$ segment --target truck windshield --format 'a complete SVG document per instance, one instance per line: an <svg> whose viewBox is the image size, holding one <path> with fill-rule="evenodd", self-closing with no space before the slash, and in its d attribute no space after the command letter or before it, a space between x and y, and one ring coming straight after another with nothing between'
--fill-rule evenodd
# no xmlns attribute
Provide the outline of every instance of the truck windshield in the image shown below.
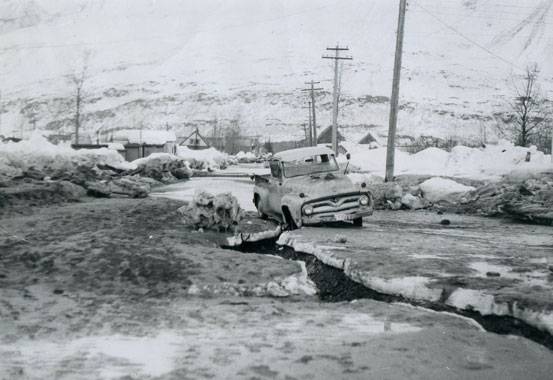
<svg viewBox="0 0 553 380"><path fill-rule="evenodd" d="M338 165L333 155L321 154L323 155L319 155L306 157L300 160L290 161L283 162L284 175L286 178L313 174L325 172L331 172L339 170Z"/></svg>

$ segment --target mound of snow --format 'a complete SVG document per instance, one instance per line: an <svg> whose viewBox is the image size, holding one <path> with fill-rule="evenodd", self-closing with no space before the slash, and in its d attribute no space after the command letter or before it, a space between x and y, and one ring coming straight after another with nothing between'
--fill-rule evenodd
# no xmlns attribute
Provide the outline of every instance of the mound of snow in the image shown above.
<svg viewBox="0 0 553 380"><path fill-rule="evenodd" d="M257 159L256 155L252 152L245 152L241 151L235 155L235 158L239 161L237 162L250 163L255 162Z"/></svg>
<svg viewBox="0 0 553 380"><path fill-rule="evenodd" d="M472 148L464 146L456 146L450 152L437 148L428 148L413 155L396 149L395 154L395 175L405 174L442 176L481 179L497 179L504 175L514 172L528 171L537 172L552 169L551 156L537 150L536 146L526 147L520 147L506 141L501 141L496 145L490 145L480 148ZM385 171L386 161L386 148L368 149L366 145L347 143L342 143L351 155L351 166L383 176ZM526 160L528 153L531 161Z"/></svg>
<svg viewBox="0 0 553 380"><path fill-rule="evenodd" d="M177 150L177 155L189 161L193 168L203 170L209 170L224 169L230 164L231 160L229 155L212 147L207 149L193 150L185 146L179 146Z"/></svg>
<svg viewBox="0 0 553 380"><path fill-rule="evenodd" d="M457 202L467 192L475 190L475 188L471 186L466 186L449 179L435 177L427 180L419 185L425 199L435 203L441 201L445 201L453 203Z"/></svg>
<svg viewBox="0 0 553 380"><path fill-rule="evenodd" d="M154 165L156 166L170 163L176 161L183 161L185 160L169 153L153 153L146 157L137 159L132 162L138 168L146 166L150 166Z"/></svg>
<svg viewBox="0 0 553 380"><path fill-rule="evenodd" d="M126 162L122 156L116 151L108 148L75 150L68 146L51 144L47 139L40 135L34 134L30 139L17 142L12 142L0 143L0 174L4 177L11 178L15 177L17 173L26 171L31 168L49 173L70 172L81 166L92 168L98 165L108 165L117 169L124 170L132 170L136 168L134 164Z"/></svg>

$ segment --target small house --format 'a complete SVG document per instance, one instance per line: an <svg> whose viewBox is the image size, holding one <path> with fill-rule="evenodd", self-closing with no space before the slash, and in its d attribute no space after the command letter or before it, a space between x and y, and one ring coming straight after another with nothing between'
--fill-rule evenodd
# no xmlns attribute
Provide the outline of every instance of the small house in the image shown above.
<svg viewBox="0 0 553 380"><path fill-rule="evenodd" d="M196 128L193 132L180 143L181 146L185 146L189 148L189 149L196 150L206 149L210 147L210 145L206 139L200 134L198 128Z"/></svg>
<svg viewBox="0 0 553 380"><path fill-rule="evenodd" d="M321 131L318 136L317 139L317 143L320 144L331 144L332 142L332 126L328 126L328 127ZM345 141L345 137L341 134L339 130L337 132L337 138L338 142L343 141Z"/></svg>
<svg viewBox="0 0 553 380"><path fill-rule="evenodd" d="M122 144L125 148L124 156L127 161L132 161L136 159L146 157L153 153L165 153L176 154L177 139L175 133L171 131L161 130L131 129L114 131L110 142Z"/></svg>

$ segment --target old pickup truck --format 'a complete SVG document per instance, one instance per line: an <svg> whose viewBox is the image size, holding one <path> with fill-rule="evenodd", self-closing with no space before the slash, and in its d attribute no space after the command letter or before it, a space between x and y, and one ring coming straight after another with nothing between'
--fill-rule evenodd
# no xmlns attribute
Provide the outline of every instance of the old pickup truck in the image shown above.
<svg viewBox="0 0 553 380"><path fill-rule="evenodd" d="M269 162L270 174L262 176L257 175L253 177L255 181L253 201L260 217L265 218L269 217L284 223L288 228L293 229L306 225L310 225L335 221L350 221L356 226L362 226L362 218L373 213L373 198L365 183L354 185L345 173L340 168L335 158L333 151L325 147L307 147L284 151L275 155Z"/></svg>

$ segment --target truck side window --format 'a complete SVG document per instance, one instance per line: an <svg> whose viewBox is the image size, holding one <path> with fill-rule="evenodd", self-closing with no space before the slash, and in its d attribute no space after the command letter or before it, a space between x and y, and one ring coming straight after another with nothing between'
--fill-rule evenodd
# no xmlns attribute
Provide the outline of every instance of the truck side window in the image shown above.
<svg viewBox="0 0 553 380"><path fill-rule="evenodd" d="M281 176L281 172L280 163L277 161L271 161L270 163L271 175L276 178L280 178Z"/></svg>

